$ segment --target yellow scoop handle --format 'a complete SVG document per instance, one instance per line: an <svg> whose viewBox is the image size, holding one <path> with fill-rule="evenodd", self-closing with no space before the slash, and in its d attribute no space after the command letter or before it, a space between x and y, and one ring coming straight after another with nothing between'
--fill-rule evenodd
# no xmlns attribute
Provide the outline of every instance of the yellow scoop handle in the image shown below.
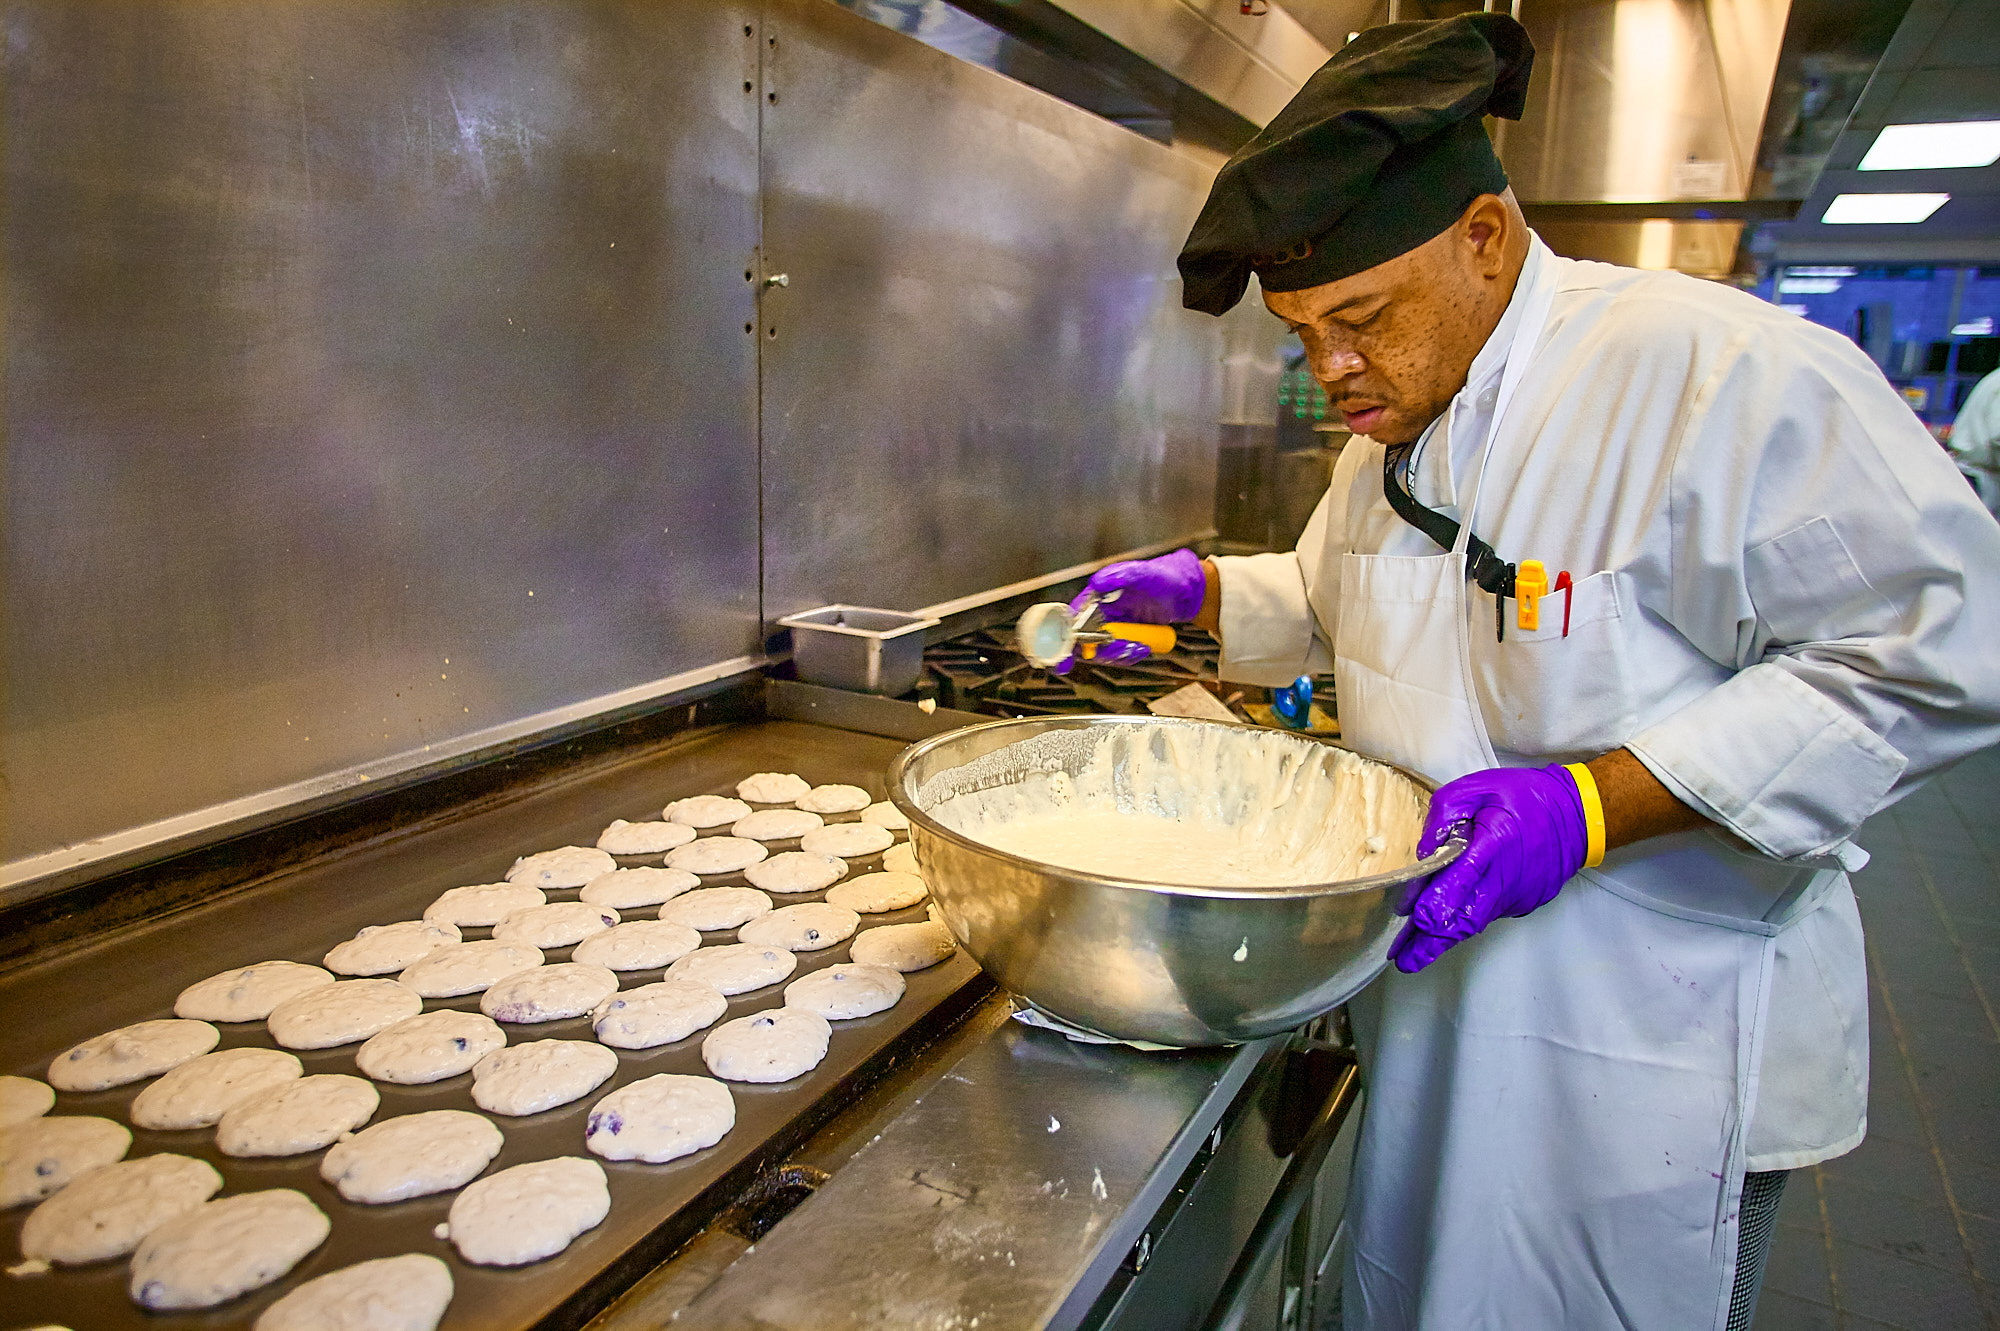
<svg viewBox="0 0 2000 1331"><path fill-rule="evenodd" d="M1133 641L1145 646L1154 654L1163 654L1173 650L1177 642L1177 636L1173 626L1143 623L1113 623L1105 623L1100 630L1114 640ZM1093 642L1080 643L1080 654L1086 659L1094 658L1098 644Z"/></svg>

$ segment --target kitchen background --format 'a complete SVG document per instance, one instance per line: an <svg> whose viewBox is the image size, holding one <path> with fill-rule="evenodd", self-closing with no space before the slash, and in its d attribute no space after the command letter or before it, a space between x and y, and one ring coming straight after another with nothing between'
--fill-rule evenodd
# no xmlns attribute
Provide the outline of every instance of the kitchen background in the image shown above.
<svg viewBox="0 0 2000 1331"><path fill-rule="evenodd" d="M5 8L5 715L0 907L21 908L134 865L667 706L762 670L786 649L777 618L834 600L962 615L1111 558L1208 540L1228 549L1283 547L1298 533L1344 437L1280 327L1251 301L1220 322L1181 310L1173 257L1216 169L1353 31L1478 7L1456 0L460 0L331 4L310 0L18 0ZM1993 0L1518 0L1540 52L1528 118L1494 131L1531 221L1559 252L1728 280L1856 339L1941 437L1972 383L2000 362L2000 166L1871 174L1859 164L1884 125L2000 118L2000 5ZM1791 1192L1760 1326L1998 1325L1992 1125L1995 848L1978 803L1990 765L1970 765L1863 836L1879 860L1862 884L1878 1003L1875 1137ZM1844 226L1821 221L1837 194L1894 187L1952 196L1920 224Z"/></svg>

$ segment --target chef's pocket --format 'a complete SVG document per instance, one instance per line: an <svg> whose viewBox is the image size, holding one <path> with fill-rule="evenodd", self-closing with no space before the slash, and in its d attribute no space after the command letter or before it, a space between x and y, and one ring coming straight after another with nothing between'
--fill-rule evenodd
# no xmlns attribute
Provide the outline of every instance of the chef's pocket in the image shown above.
<svg viewBox="0 0 2000 1331"><path fill-rule="evenodd" d="M1567 636L1564 632L1564 595L1556 592L1540 600L1538 628L1521 631L1514 602L1508 604L1505 640L1497 643L1490 632L1472 634L1474 680L1490 706L1487 713L1494 747L1527 755L1597 755L1625 741L1636 724L1627 636L1635 623L1617 573L1605 570L1576 582L1570 597ZM1476 610L1472 621L1477 627L1485 616Z"/></svg>

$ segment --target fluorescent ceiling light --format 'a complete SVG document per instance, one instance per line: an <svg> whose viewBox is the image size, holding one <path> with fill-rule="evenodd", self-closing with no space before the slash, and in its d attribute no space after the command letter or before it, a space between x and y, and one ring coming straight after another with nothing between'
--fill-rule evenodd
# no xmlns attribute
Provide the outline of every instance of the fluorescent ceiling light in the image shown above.
<svg viewBox="0 0 2000 1331"><path fill-rule="evenodd" d="M1816 294L1829 294L1839 291L1843 282L1837 278L1821 278L1817 277L1795 278L1788 277L1779 283L1778 290L1781 294L1811 295Z"/></svg>
<svg viewBox="0 0 2000 1331"><path fill-rule="evenodd" d="M1952 197L1947 193L1869 193L1836 195L1820 220L1825 224L1915 224L1925 220Z"/></svg>
<svg viewBox="0 0 2000 1331"><path fill-rule="evenodd" d="M1800 303L1783 303L1776 306L1781 311L1802 317L1808 316L1810 312L1810 306Z"/></svg>
<svg viewBox="0 0 2000 1331"><path fill-rule="evenodd" d="M1856 275L1857 269L1851 266L1790 266L1785 269L1787 277L1824 278L1849 278Z"/></svg>
<svg viewBox="0 0 2000 1331"><path fill-rule="evenodd" d="M2000 159L2000 121L1957 122L1891 125L1882 129L1859 165L1860 171L1985 167Z"/></svg>
<svg viewBox="0 0 2000 1331"><path fill-rule="evenodd" d="M1991 336L1995 330L1995 321L1993 317L1986 316L1954 325L1951 330L1953 336L1980 337Z"/></svg>

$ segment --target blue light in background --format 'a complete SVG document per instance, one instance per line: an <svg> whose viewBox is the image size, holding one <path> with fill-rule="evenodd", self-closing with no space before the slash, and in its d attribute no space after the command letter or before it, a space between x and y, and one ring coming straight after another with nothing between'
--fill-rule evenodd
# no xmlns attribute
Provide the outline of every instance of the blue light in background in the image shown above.
<svg viewBox="0 0 2000 1331"><path fill-rule="evenodd" d="M2000 360L2000 338L1991 334L2000 323L2000 267L1793 265L1774 267L1755 289L1757 295L1854 340L1866 350L1926 423L1935 430L1950 423L1971 387Z"/></svg>

